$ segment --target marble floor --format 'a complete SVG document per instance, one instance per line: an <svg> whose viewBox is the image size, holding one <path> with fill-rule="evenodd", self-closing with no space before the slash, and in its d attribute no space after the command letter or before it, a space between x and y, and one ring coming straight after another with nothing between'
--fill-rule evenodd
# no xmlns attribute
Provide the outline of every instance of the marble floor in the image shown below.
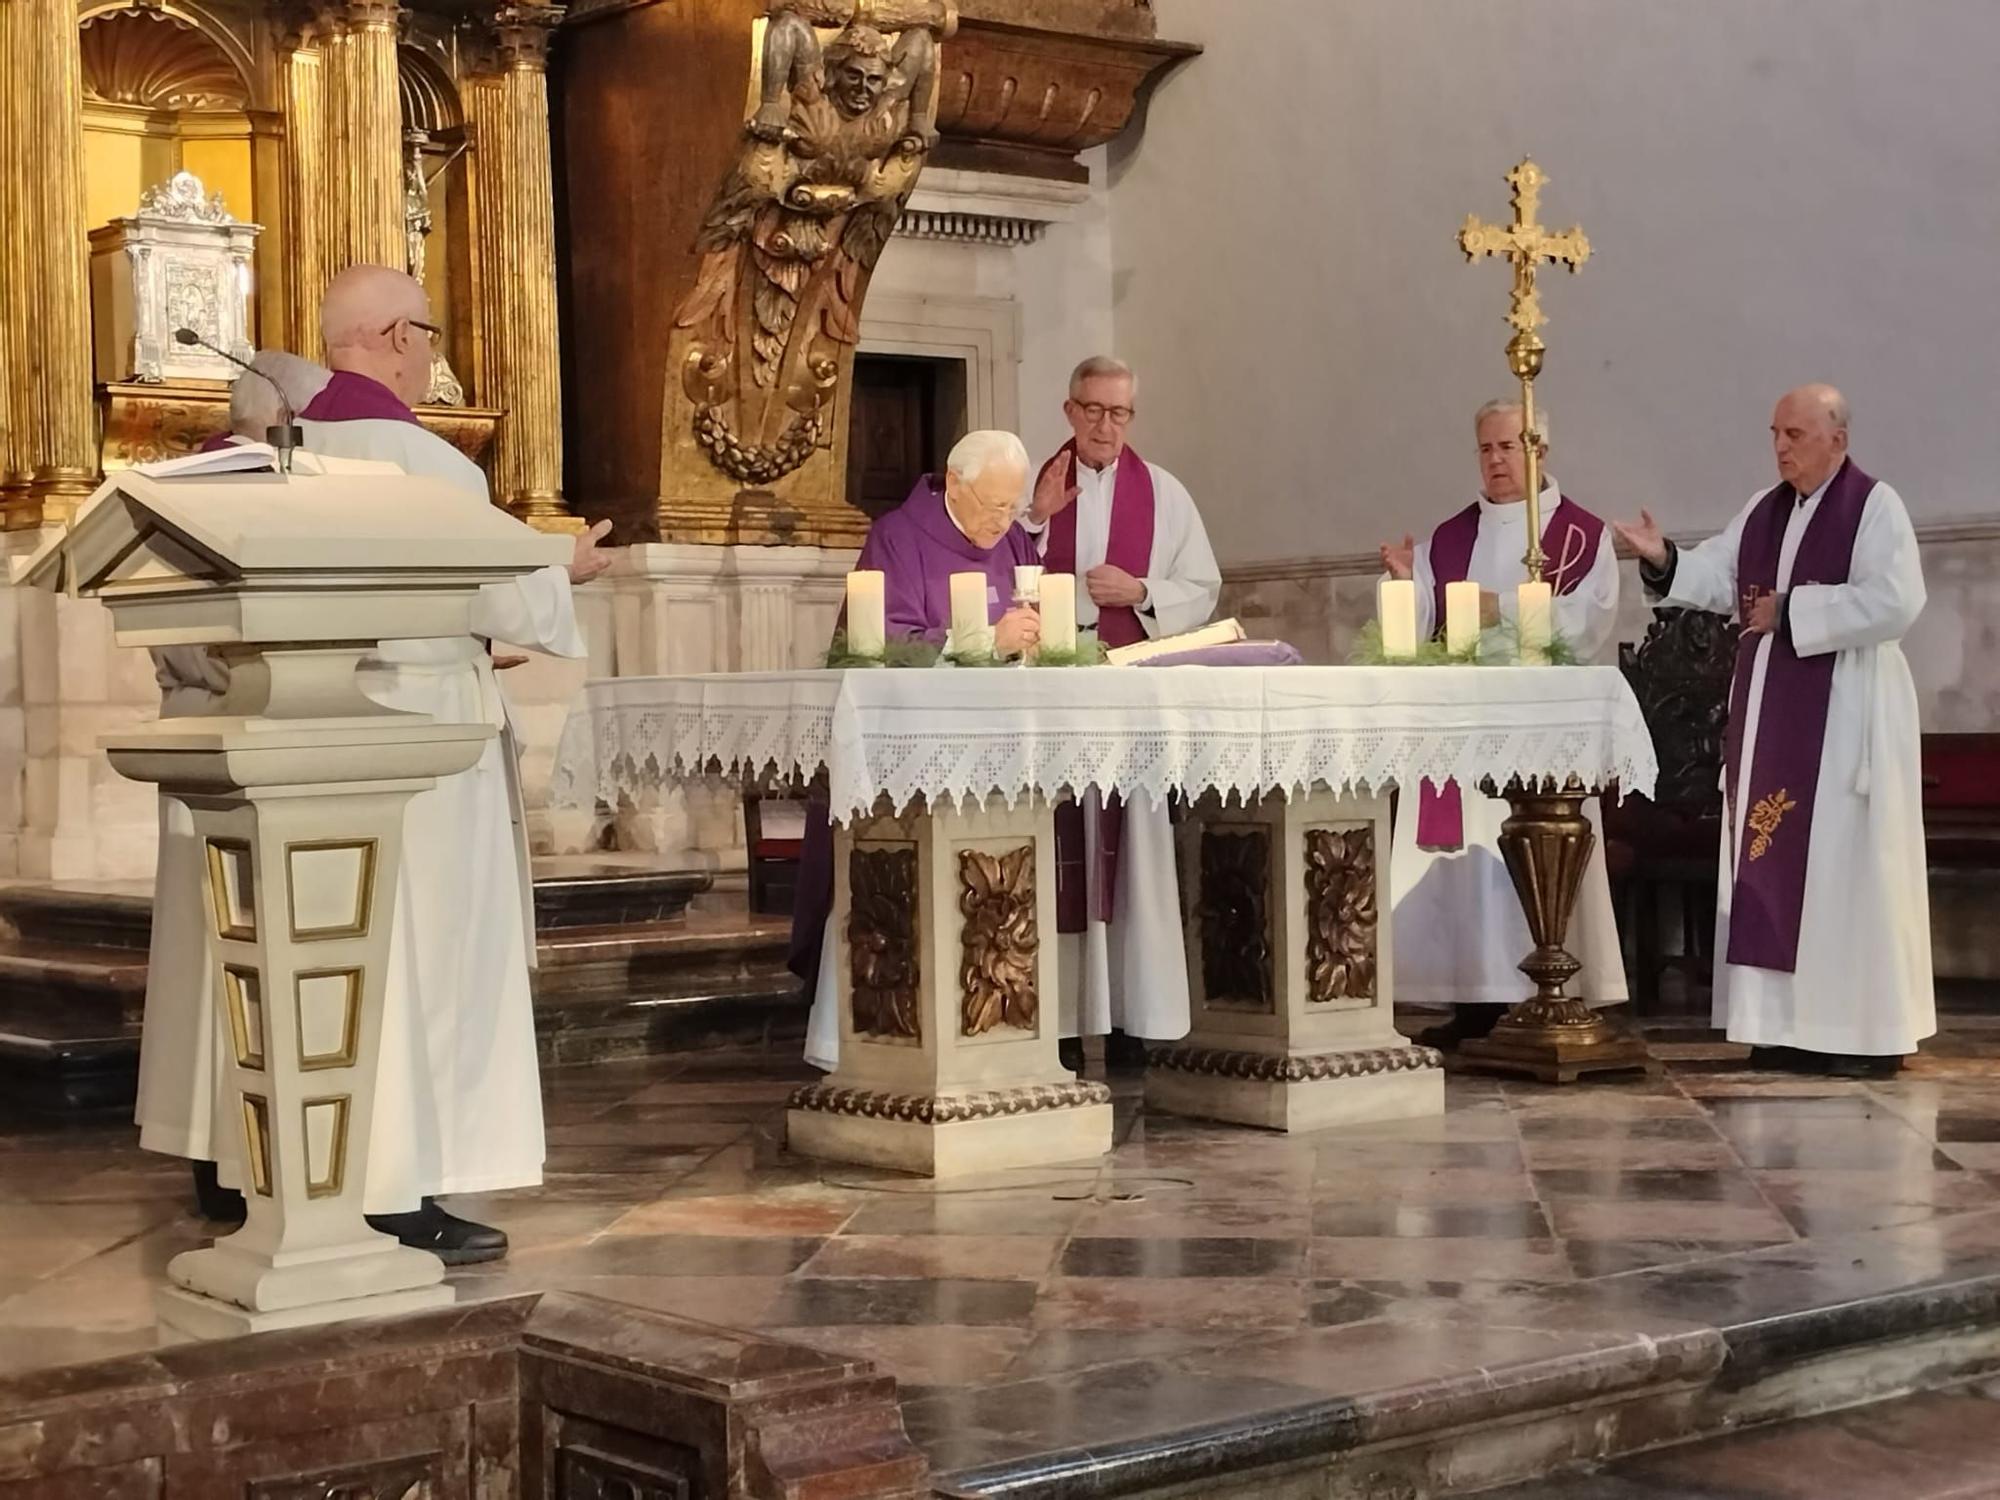
<svg viewBox="0 0 2000 1500"><path fill-rule="evenodd" d="M1749 1369L1812 1321L1865 1303L1914 1308L1961 1296L1990 1319L2000 1305L2000 1027L1964 1017L1900 1078L1875 1084L1748 1072L1742 1049L1662 1035L1663 1074L1561 1088L1456 1076L1445 1116L1287 1138L1144 1113L1136 1075L1117 1073L1118 1147L1101 1165L1018 1172L949 1186L790 1159L781 1149L782 1101L806 1070L767 1056L720 1053L553 1070L545 1077L550 1151L543 1187L453 1205L508 1229L515 1249L506 1262L453 1275L465 1299L561 1287L873 1357L902 1380L910 1429L940 1470L968 1484L1027 1462L1146 1449L1166 1434L1310 1412L1373 1422L1425 1393L1452 1398L1471 1374L1489 1399L1513 1370L1635 1380L1727 1358ZM170 1256L203 1240L183 1164L141 1154L127 1125L51 1128L12 1119L0 1133L0 1375L150 1347L150 1290Z"/></svg>

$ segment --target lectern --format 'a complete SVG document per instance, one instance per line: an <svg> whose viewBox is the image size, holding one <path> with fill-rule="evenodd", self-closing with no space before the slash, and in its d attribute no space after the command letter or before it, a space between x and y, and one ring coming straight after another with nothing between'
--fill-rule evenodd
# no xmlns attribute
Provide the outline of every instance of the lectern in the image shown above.
<svg viewBox="0 0 2000 1500"><path fill-rule="evenodd" d="M121 646L210 645L228 658L231 684L216 717L166 720L104 741L114 768L188 804L201 845L202 908L210 925L212 1009L242 1145L248 1218L241 1230L173 1260L156 1302L163 1325L187 1335L210 1337L402 1312L453 1300L439 1260L369 1229L363 1214L383 1000L405 807L410 798L476 762L493 730L384 708L363 694L355 670L380 640L465 636L477 590L570 558L571 541L542 535L440 481L379 473L162 479L127 470L111 479L23 569L19 580L104 600Z"/></svg>

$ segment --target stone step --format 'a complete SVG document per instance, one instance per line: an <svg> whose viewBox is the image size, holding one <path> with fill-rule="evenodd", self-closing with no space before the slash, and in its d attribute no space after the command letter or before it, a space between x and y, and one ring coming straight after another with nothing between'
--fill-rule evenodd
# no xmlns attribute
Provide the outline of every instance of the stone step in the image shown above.
<svg viewBox="0 0 2000 1500"><path fill-rule="evenodd" d="M715 877L709 870L657 869L614 863L593 864L564 859L538 869L534 885L537 929L541 934L562 929L670 922L685 914L692 900L713 888ZM24 941L72 947L144 952L149 945L152 916L150 890L132 885L54 884L0 884L0 921Z"/></svg>
<svg viewBox="0 0 2000 1500"><path fill-rule="evenodd" d="M796 981L784 968L789 921L745 913L740 895L703 894L712 879L707 872L659 872L612 866L600 875L573 870L537 883L538 963L533 985L539 1050L545 1065L731 1046L786 1044L803 1035L805 1012ZM35 1111L62 1114L129 1110L135 1096L150 903L132 890L0 886L0 918L22 936L0 939L0 1089Z"/></svg>

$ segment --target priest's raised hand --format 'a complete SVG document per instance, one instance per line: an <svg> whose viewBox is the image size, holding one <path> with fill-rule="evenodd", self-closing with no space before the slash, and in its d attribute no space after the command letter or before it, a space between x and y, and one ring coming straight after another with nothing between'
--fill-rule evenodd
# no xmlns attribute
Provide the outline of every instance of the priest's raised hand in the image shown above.
<svg viewBox="0 0 2000 1500"><path fill-rule="evenodd" d="M1643 560L1656 568L1664 567L1668 557L1669 545L1656 521L1647 510L1642 508L1638 522L1613 521L1615 535Z"/></svg>
<svg viewBox="0 0 2000 1500"><path fill-rule="evenodd" d="M567 569L572 584L583 584L601 575L610 565L613 559L611 550L599 548L598 543L611 532L613 523L605 519L577 536L572 560Z"/></svg>
<svg viewBox="0 0 2000 1500"><path fill-rule="evenodd" d="M1080 492L1075 478L1076 466L1074 454L1061 454L1044 467L1037 480L1029 514L1032 523L1038 528L1074 502Z"/></svg>
<svg viewBox="0 0 2000 1500"><path fill-rule="evenodd" d="M1409 580L1413 576L1415 552L1415 541L1412 535L1406 534L1399 545L1383 545L1379 549L1383 569L1394 579Z"/></svg>

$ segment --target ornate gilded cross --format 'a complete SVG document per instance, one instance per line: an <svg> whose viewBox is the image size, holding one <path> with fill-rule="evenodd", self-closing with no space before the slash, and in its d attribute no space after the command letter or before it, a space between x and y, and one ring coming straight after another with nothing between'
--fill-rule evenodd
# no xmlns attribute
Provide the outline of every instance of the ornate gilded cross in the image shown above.
<svg viewBox="0 0 2000 1500"><path fill-rule="evenodd" d="M1541 581L1545 559L1541 544L1540 491L1541 484L1540 439L1533 398L1533 383L1541 371L1545 346L1536 330L1545 324L1537 287L1537 269L1543 261L1561 264L1574 273L1590 258L1590 244L1579 226L1553 234L1538 222L1541 190L1550 180L1532 159L1524 159L1506 177L1514 189L1515 216L1512 225L1494 225L1468 214L1458 236L1459 244L1470 262L1491 255L1509 260L1515 269L1511 308L1506 321L1516 330L1507 347L1510 369L1522 383L1523 439L1526 455L1528 553L1524 558L1530 581Z"/></svg>

